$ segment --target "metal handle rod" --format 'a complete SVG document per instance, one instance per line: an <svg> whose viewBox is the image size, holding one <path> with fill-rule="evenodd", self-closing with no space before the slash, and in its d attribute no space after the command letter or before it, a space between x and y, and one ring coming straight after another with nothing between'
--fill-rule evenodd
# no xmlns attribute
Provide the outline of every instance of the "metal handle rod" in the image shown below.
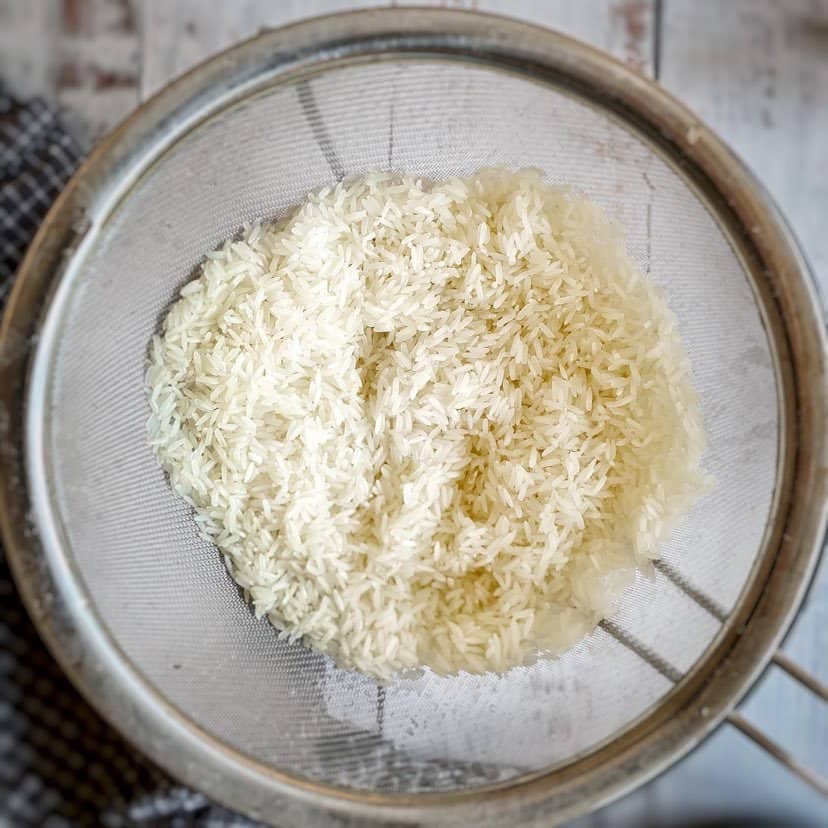
<svg viewBox="0 0 828 828"><path fill-rule="evenodd" d="M748 720L740 713L733 711L727 717L728 721L792 772L828 798L828 778L813 770L801 762L788 751L772 739L763 731ZM823 701L828 701L828 687L816 677L806 671L782 652L778 651L773 658L773 662Z"/></svg>
<svg viewBox="0 0 828 828"><path fill-rule="evenodd" d="M822 682L815 676L809 673L786 655L780 651L777 651L772 660L772 661L805 687L823 700L828 702L828 685Z"/></svg>

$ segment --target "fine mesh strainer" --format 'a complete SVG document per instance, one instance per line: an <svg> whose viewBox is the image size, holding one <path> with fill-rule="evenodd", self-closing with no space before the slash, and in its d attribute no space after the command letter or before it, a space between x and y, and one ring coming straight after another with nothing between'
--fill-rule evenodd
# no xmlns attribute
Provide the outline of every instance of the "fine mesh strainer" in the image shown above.
<svg viewBox="0 0 828 828"><path fill-rule="evenodd" d="M3 521L8 552L22 591L42 633L79 687L127 736L176 776L249 815L283 825L394 822L554 822L588 810L650 777L688 750L729 714L735 704L773 656L808 586L825 528L825 337L819 308L803 257L765 194L717 138L662 90L609 57L559 35L505 19L445 11L393 10L321 18L264 34L198 67L146 104L96 150L59 199L26 258L4 320L2 372ZM214 548L198 536L188 507L174 497L145 440L148 405L142 385L148 342L165 308L207 251L251 221L279 215L314 188L361 171L393 168L440 179L493 165L542 167L550 181L572 183L624 222L635 258L667 290L692 362L710 443L703 463L717 481L666 544L654 580L638 579L617 614L563 657L498 676L423 677L382 687L298 645L280 641L268 622L254 620Z"/></svg>

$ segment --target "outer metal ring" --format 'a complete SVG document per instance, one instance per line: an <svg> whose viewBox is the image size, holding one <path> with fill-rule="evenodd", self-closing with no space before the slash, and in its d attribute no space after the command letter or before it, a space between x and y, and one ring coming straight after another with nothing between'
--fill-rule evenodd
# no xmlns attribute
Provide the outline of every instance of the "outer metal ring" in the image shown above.
<svg viewBox="0 0 828 828"><path fill-rule="evenodd" d="M664 90L603 53L558 34L504 18L451 11L394 9L322 17L265 33L202 64L149 100L94 150L50 211L23 263L0 331L0 517L7 551L20 591L44 639L78 688L125 736L174 776L251 817L286 825L332 824L336 820L482 824L523 821L549 825L580 815L642 784L692 749L726 717L768 664L796 614L818 560L828 518L826 498L827 439L826 338L818 299L804 256L766 193L722 142ZM540 772L498 787L452 793L409 795L368 794L310 782L267 767L214 739L158 694L127 659L98 616L71 557L47 516L49 492L34 492L26 475L25 442L44 414L28 405L32 364L36 364L45 313L90 237L152 158L213 110L263 87L353 60L379 60L417 55L480 62L569 90L625 120L678 166L712 210L742 257L763 311L774 354L782 399L779 482L769 525L751 577L724 629L701 661L663 703L615 741L555 772Z"/></svg>

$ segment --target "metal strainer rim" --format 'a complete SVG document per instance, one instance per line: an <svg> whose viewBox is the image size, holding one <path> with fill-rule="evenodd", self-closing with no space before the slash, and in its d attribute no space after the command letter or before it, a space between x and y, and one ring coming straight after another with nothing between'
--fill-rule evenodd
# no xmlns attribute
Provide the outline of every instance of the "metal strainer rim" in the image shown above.
<svg viewBox="0 0 828 828"><path fill-rule="evenodd" d="M816 565L826 526L826 342L819 304L805 259L768 196L728 149L686 109L655 84L605 54L559 34L505 18L444 10L393 9L332 15L261 34L194 69L142 106L93 152L54 205L25 258L3 321L0 370L4 417L2 440L4 474L0 502L4 539L17 584L42 635L78 688L119 730L173 775L253 817L290 819L291 809L312 805L327 812L395 821L486 820L510 811L529 817L550 810L558 821L585 812L647 780L699 743L731 710L765 668L796 614ZM438 794L368 794L310 782L266 767L216 741L166 701L138 673L101 623L58 536L48 537L53 524L38 513L50 493L27 491L21 446L42 412L25 408L34 334L48 341L40 309L47 307L96 227L153 157L215 105L277 79L355 58L381 59L402 54L492 63L537 80L549 80L598 100L666 149L727 221L762 298L783 386L782 455L786 458L770 527L750 583L706 657L657 709L613 743L553 774L541 772L495 788ZM28 525L33 509L37 531Z"/></svg>

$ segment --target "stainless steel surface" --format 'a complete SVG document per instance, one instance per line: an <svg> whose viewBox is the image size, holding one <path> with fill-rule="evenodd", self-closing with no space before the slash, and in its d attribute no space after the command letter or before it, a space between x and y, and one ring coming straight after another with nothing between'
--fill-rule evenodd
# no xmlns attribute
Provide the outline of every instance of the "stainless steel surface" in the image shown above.
<svg viewBox="0 0 828 828"><path fill-rule="evenodd" d="M824 701L828 701L828 687L816 677L806 671L787 656L783 652L779 651L773 656L773 663L780 667L793 678Z"/></svg>
<svg viewBox="0 0 828 828"><path fill-rule="evenodd" d="M828 798L828 780L802 763L794 756L769 737L759 728L738 712L732 712L727 716L727 721L765 750L780 763L794 773L820 793Z"/></svg>
<svg viewBox="0 0 828 828"><path fill-rule="evenodd" d="M689 113L654 85L598 52L549 32L487 16L397 10L319 19L264 35L200 67L148 103L96 151L54 209L27 259L3 324L4 458L13 474L4 479L3 526L21 588L47 640L80 687L133 740L179 777L249 814L284 823L308 824L308 804L321 824L332 814L408 821L561 821L641 783L693 746L725 716L772 656L803 595L825 530L825 340L806 266L771 205L732 155ZM492 681L438 680L396 684L381 697L369 681L336 671L315 655L277 643L268 627L252 622L213 550L195 537L188 513L170 496L143 441L143 354L157 316L205 251L250 219L279 213L309 188L361 169L388 166L439 176L471 170L486 163L537 164L553 179L571 181L616 212L630 230L634 252L669 289L698 377L712 442L708 460L720 482L667 547L656 587L639 580L619 616L565 658Z"/></svg>
<svg viewBox="0 0 828 828"><path fill-rule="evenodd" d="M727 721L758 745L785 767L821 794L828 797L828 778L799 760L743 715L735 711L728 714ZM828 688L815 676L809 673L780 650L775 653L771 661L804 687L823 701L828 701Z"/></svg>

